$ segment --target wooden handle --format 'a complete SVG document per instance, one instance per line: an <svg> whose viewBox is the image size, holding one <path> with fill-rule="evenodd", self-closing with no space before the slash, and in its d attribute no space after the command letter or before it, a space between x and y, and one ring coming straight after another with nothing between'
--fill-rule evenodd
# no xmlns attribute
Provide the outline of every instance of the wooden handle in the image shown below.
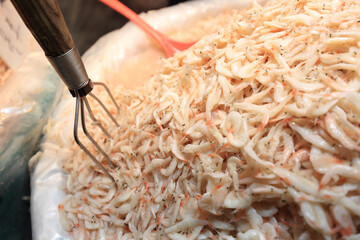
<svg viewBox="0 0 360 240"><path fill-rule="evenodd" d="M74 44L60 9L56 1L57 0L11 0L22 19L33 35L44 51L47 56L52 57L56 57L65 53L74 47Z"/></svg>

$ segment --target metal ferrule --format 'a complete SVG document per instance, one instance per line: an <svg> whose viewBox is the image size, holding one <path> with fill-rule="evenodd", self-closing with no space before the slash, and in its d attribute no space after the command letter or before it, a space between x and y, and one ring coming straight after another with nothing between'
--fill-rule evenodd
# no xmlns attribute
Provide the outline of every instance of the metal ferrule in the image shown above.
<svg viewBox="0 0 360 240"><path fill-rule="evenodd" d="M70 91L77 91L89 84L89 79L83 63L80 55L77 48L74 46L72 49L60 56L54 57L47 56L48 60L64 82L66 84Z"/></svg>

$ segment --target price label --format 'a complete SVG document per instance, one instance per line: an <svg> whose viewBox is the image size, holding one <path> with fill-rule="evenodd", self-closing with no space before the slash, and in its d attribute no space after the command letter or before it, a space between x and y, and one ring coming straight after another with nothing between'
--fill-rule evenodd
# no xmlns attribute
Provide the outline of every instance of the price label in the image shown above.
<svg viewBox="0 0 360 240"><path fill-rule="evenodd" d="M31 46L31 37L30 33L23 22L15 9L9 0L0 0L0 56L7 64L10 68L14 69L18 67L23 61L25 57L30 50Z"/></svg>

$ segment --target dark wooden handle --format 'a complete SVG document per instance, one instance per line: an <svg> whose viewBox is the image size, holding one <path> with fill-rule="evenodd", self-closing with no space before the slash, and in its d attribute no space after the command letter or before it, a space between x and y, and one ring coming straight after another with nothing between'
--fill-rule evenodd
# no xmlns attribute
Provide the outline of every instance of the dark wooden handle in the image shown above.
<svg viewBox="0 0 360 240"><path fill-rule="evenodd" d="M57 0L11 0L22 19L44 51L47 56L54 57L61 55L73 48L74 44L60 9L56 1Z"/></svg>

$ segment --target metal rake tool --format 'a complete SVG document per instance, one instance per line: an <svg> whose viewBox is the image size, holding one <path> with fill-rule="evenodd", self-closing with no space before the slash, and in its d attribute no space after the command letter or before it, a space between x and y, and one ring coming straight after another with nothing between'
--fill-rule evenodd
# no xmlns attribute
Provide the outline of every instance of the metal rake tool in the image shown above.
<svg viewBox="0 0 360 240"><path fill-rule="evenodd" d="M24 22L44 51L50 63L67 86L72 96L76 98L76 104L74 124L74 137L76 142L80 147L107 176L115 183L114 179L109 172L96 158L80 140L78 135L79 123L80 118L82 128L85 135L106 160L111 168L115 168L115 165L111 159L89 133L86 126L85 110L87 110L90 118L103 132L110 139L111 135L95 117L92 112L87 96L92 97L102 108L116 126L120 126L101 100L91 92L95 85L103 87L110 97L119 112L119 107L109 89L104 83L98 82L93 82L89 79L79 53L73 41L62 14L56 0L11 0L16 9Z"/></svg>

